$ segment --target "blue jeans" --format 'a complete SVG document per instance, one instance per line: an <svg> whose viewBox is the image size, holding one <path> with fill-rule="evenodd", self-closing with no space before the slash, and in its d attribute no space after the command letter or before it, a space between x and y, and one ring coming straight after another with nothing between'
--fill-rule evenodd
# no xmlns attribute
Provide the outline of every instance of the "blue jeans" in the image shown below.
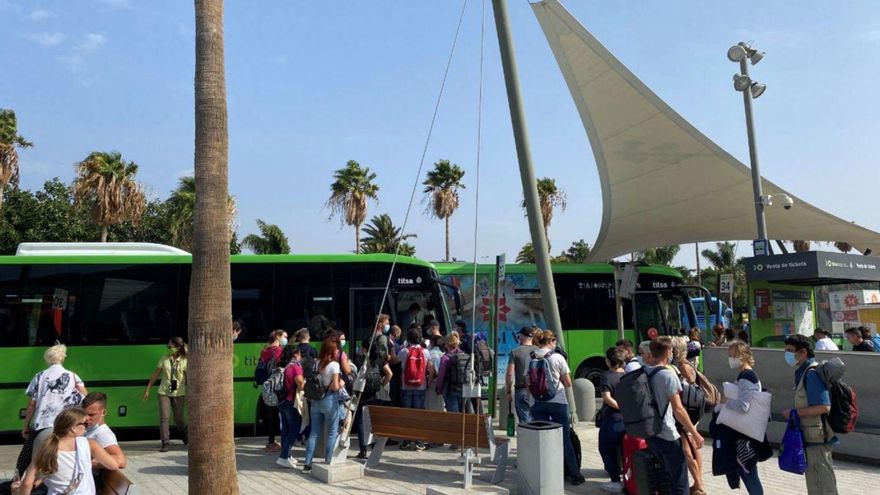
<svg viewBox="0 0 880 495"><path fill-rule="evenodd" d="M405 408L424 409L426 393L426 389L418 390L405 390L401 390L401 407Z"/></svg>
<svg viewBox="0 0 880 495"><path fill-rule="evenodd" d="M280 458L285 459L290 458L290 450L299 434L302 422L302 417L294 407L293 403L289 401L285 401L278 405L278 410L281 417L281 445Z"/></svg>
<svg viewBox="0 0 880 495"><path fill-rule="evenodd" d="M624 432L624 425L622 420L617 420L609 418L604 418L600 424L598 443L598 449L604 465L604 469L608 474L612 482L620 482L620 462L621 444Z"/></svg>
<svg viewBox="0 0 880 495"><path fill-rule="evenodd" d="M563 404L547 402L539 402L537 400L531 409L531 416L533 421L548 421L560 424L563 430L563 449L565 469L567 475L576 477L581 475L580 474L570 436L570 431L571 427L570 422L569 408L567 404Z"/></svg>
<svg viewBox="0 0 880 495"><path fill-rule="evenodd" d="M659 458L671 480L672 495L689 495L689 490L688 472L687 463L681 445L680 441L668 441L655 436L647 439L648 448L652 454Z"/></svg>
<svg viewBox="0 0 880 495"><path fill-rule="evenodd" d="M738 470L739 475L742 480L749 495L764 495L763 487L758 474L758 467L757 463L748 474L744 473L741 467Z"/></svg>
<svg viewBox="0 0 880 495"><path fill-rule="evenodd" d="M531 395L527 387L519 388L514 391L514 406L519 423L528 423L531 419L530 412L531 406L530 402L532 401Z"/></svg>
<svg viewBox="0 0 880 495"><path fill-rule="evenodd" d="M325 419L328 423L328 437L325 442L325 450L324 455L325 461L329 462L336 444L338 433L338 425L341 411L338 392L327 392L324 398L319 401L317 400L311 402L310 419L311 431L307 441L305 459L305 465L311 465L313 460L318 435L323 434Z"/></svg>
<svg viewBox="0 0 880 495"><path fill-rule="evenodd" d="M460 391L447 390L444 396L446 407L446 412L453 412L457 413L461 412L462 400L462 396Z"/></svg>

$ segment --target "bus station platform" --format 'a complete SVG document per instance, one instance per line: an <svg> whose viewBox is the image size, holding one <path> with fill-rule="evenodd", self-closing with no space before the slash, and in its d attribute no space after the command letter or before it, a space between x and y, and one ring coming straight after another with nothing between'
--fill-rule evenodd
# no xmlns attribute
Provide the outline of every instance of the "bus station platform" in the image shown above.
<svg viewBox="0 0 880 495"><path fill-rule="evenodd" d="M301 469L289 470L275 465L277 454L267 455L263 450L265 438L237 438L237 464L241 495L286 494L310 495L351 494L425 494L427 486L460 484L462 469L456 460L459 452L443 447L417 452L399 450L395 447L387 448L378 469L367 471L365 478L330 486L302 473ZM182 495L187 493L187 460L185 447L176 441L168 453L158 453L158 441L122 442L121 446L128 457L128 467L123 471L136 485L138 494L154 494ZM565 494L602 494L599 485L607 481L598 452L598 429L582 422L576 429L582 442L583 472L588 482L575 488L567 484ZM865 489L880 484L880 467L835 460L838 488L841 495L865 493ZM759 473L766 493L799 495L807 492L803 477L780 471L774 458L759 465ZM705 489L710 494L745 493L744 488L737 492L729 489L725 478L711 476L711 445L708 440L703 448ZM0 476L9 480L20 447L16 445L0 445ZM514 448L506 479L501 485L517 494L516 452ZM488 480L493 468L487 464L475 467L479 480ZM305 449L298 444L292 453L301 465Z"/></svg>

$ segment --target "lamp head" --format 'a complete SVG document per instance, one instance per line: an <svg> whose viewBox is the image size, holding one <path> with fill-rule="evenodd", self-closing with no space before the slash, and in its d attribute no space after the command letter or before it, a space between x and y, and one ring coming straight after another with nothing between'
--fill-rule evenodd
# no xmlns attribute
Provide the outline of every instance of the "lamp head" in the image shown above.
<svg viewBox="0 0 880 495"><path fill-rule="evenodd" d="M750 91L752 95L755 99L759 97L764 93L766 89L766 85L756 82L752 82L750 86Z"/></svg>
<svg viewBox="0 0 880 495"><path fill-rule="evenodd" d="M740 92L744 91L750 87L752 82L749 77L741 74L733 74L733 81L735 90Z"/></svg>
<svg viewBox="0 0 880 495"><path fill-rule="evenodd" d="M748 56L745 48L739 44L731 46L727 53L728 59L733 62L739 62Z"/></svg>

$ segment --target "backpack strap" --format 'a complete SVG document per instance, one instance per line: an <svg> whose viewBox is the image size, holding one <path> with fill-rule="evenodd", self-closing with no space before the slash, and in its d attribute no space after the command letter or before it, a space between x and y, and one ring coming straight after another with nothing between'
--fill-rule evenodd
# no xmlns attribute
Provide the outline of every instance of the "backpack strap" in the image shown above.
<svg viewBox="0 0 880 495"><path fill-rule="evenodd" d="M652 382L655 376L665 368L658 366L653 369L654 370L649 371L644 368L641 368L647 376L647 382L651 396L650 401L655 411L662 421L664 420L666 411L671 408L671 401L667 401L667 407L662 414L661 414Z"/></svg>

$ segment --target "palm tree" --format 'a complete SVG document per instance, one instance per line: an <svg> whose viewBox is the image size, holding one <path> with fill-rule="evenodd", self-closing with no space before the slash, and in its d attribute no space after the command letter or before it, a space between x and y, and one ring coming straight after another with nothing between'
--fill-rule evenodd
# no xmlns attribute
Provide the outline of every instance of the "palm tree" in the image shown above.
<svg viewBox="0 0 880 495"><path fill-rule="evenodd" d="M541 213L545 236L548 246L549 251L550 245L548 231L553 218L554 209L558 208L564 211L567 206L567 196L563 189L557 187L555 179L544 177L537 180L537 188ZM521 203L521 207L525 209L525 198Z"/></svg>
<svg viewBox="0 0 880 495"><path fill-rule="evenodd" d="M233 411L233 351L231 326L230 239L228 233L228 132L224 57L223 0L195 0L195 157L194 164L196 196L193 221L193 250L189 302L188 333L189 339L187 396L189 421L188 492L233 495L239 493L235 455Z"/></svg>
<svg viewBox="0 0 880 495"><path fill-rule="evenodd" d="M195 180L194 176L184 176L179 179L178 187L172 192L168 200L171 214L170 226L173 245L187 251L192 251L193 223L196 197ZM235 198L229 194L227 201L227 214L229 237L233 239L237 226L236 220L237 206Z"/></svg>
<svg viewBox="0 0 880 495"><path fill-rule="evenodd" d="M521 249L517 255L516 260L517 263L535 263L535 255L534 248L531 242L527 242Z"/></svg>
<svg viewBox="0 0 880 495"><path fill-rule="evenodd" d="M281 229L276 225L272 224L268 224L257 218L256 222L261 233L261 235L250 234L242 240L242 245L250 249L256 254L290 254L290 248L288 239Z"/></svg>
<svg viewBox="0 0 880 495"><path fill-rule="evenodd" d="M640 251L638 255L640 260L650 264L654 264L671 266L673 260L680 250L680 245L673 245L671 246L667 246L651 248L644 251Z"/></svg>
<svg viewBox="0 0 880 495"><path fill-rule="evenodd" d="M134 180L139 166L133 162L125 162L120 152L92 152L88 157L76 165L77 176L73 183L75 203L89 205L92 221L101 227L100 242L106 242L110 226L117 225L128 219L137 224L145 208L145 197L141 186Z"/></svg>
<svg viewBox="0 0 880 495"><path fill-rule="evenodd" d="M839 241L834 243L834 246L840 251L844 253L848 253L853 250L853 246L850 244L846 242Z"/></svg>
<svg viewBox="0 0 880 495"><path fill-rule="evenodd" d="M366 236L361 242L361 252L366 253L384 253L395 254L399 250L399 254L405 256L415 256L415 247L405 241L408 239L418 237L414 234L401 234L401 228L394 226L393 222L388 214L382 214L377 216L372 217L369 224L363 227L363 231Z"/></svg>
<svg viewBox="0 0 880 495"><path fill-rule="evenodd" d="M14 111L5 109L0 109L0 206L2 206L3 194L8 184L11 183L15 186L18 182L19 172L19 158L16 148L27 148L32 146L32 143L28 141L18 134L16 117Z"/></svg>
<svg viewBox="0 0 880 495"><path fill-rule="evenodd" d="M810 251L811 245L811 241L801 240L794 240L790 242L792 242L794 250L799 253Z"/></svg>
<svg viewBox="0 0 880 495"><path fill-rule="evenodd" d="M422 184L426 186L423 191L429 201L426 211L427 213L445 221L445 260L450 261L450 218L460 204L458 191L466 186L460 181L465 173L461 168L447 160L440 160L434 164L434 169L427 173L427 178Z"/></svg>
<svg viewBox="0 0 880 495"><path fill-rule="evenodd" d="M732 273L737 265L738 261L736 257L736 244L729 242L717 242L716 245L717 250L715 251L708 249L703 250L701 254L705 258L710 262L715 269L722 273Z"/></svg>
<svg viewBox="0 0 880 495"><path fill-rule="evenodd" d="M368 199L378 200L379 186L373 183L376 177L376 173L371 173L369 167L362 167L357 161L349 160L344 168L339 169L334 172L334 181L331 185L331 195L326 205L331 211L330 218L340 213L345 224L355 227L355 254L360 250L360 228L366 220Z"/></svg>

